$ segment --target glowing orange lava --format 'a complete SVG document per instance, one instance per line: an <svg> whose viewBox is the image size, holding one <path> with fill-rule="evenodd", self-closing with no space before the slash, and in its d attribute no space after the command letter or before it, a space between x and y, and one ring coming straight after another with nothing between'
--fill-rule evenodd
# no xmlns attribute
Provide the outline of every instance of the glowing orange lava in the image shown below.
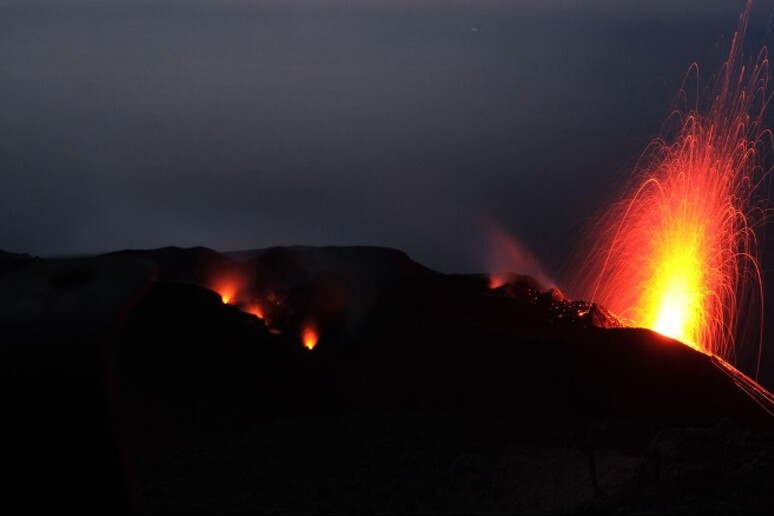
<svg viewBox="0 0 774 516"><path fill-rule="evenodd" d="M661 138L652 141L641 157L633 175L634 182L622 200L603 216L594 230L592 255L584 267L588 282L583 286L587 295L633 325L649 328L679 340L699 350L733 362L740 333L752 319L761 328L763 299L761 274L756 255L757 233L766 216L761 203L761 184L768 176L763 157L773 149L771 132L763 126L763 114L767 103L768 61L765 47L755 60L744 66L740 50L750 9L749 3L732 41L729 56L710 89L707 104L673 110ZM683 88L677 106L689 104ZM698 66L693 65L687 77L698 76Z"/></svg>
<svg viewBox="0 0 774 516"><path fill-rule="evenodd" d="M213 290L219 294L220 294L223 304L232 304L236 302L236 298L239 291L239 285L236 281L230 280L222 280L216 284Z"/></svg>
<svg viewBox="0 0 774 516"><path fill-rule="evenodd" d="M264 314L263 310L260 305L256 304L258 303L253 303L245 308L244 311L253 315L259 318L260 319L264 319Z"/></svg>
<svg viewBox="0 0 774 516"><path fill-rule="evenodd" d="M317 344L319 336L315 328L311 326L305 326L302 331L302 341L305 348L312 350Z"/></svg>

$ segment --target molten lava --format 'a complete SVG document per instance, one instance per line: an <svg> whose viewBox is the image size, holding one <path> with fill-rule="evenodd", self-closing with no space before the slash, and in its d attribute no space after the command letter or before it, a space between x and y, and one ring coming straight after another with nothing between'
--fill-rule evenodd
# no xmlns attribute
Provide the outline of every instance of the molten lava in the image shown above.
<svg viewBox="0 0 774 516"><path fill-rule="evenodd" d="M674 110L667 122L663 137L653 141L643 154L634 172L634 182L622 200L603 216L594 229L592 255L586 264L585 293L631 324L652 329L690 345L703 352L717 355L733 363L740 332L746 324L740 324L739 316L763 312L762 279L756 255L757 232L766 218L761 200L761 185L768 175L763 161L773 148L771 133L763 124L763 114L767 103L768 61L765 47L756 60L744 66L740 50L750 10L749 3L732 41L729 56L710 89L707 104ZM687 95L682 91L677 105L687 105ZM698 79L698 65L690 67Z"/></svg>
<svg viewBox="0 0 774 516"><path fill-rule="evenodd" d="M305 348L312 350L317 344L319 336L315 328L309 325L308 325L303 328L302 333L302 341Z"/></svg>
<svg viewBox="0 0 774 516"><path fill-rule="evenodd" d="M223 303L226 304L232 304L236 302L238 293L240 288L239 283L233 279L223 279L216 282L212 289L220 295Z"/></svg>
<svg viewBox="0 0 774 516"><path fill-rule="evenodd" d="M254 303L245 307L244 311L253 315L260 319L264 319L264 313L262 308L258 303Z"/></svg>

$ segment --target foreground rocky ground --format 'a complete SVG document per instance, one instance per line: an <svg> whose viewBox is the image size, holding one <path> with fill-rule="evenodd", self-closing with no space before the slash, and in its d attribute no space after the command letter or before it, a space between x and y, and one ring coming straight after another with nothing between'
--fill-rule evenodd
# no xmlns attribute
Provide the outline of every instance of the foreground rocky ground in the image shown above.
<svg viewBox="0 0 774 516"><path fill-rule="evenodd" d="M10 424L5 441L6 468L18 470L8 489L7 506L15 509L112 508L151 513L385 513L771 513L774 509L774 439L771 416L708 357L651 332L624 328L600 306L572 301L526 277L512 274L495 290L484 276L448 276L426 269L398 251L376 248L282 248L226 255L209 250L168 248L72 260L38 260L22 255L4 255L0 261L0 327L5 338L4 389ZM312 327L316 346L306 350L303 335Z"/></svg>

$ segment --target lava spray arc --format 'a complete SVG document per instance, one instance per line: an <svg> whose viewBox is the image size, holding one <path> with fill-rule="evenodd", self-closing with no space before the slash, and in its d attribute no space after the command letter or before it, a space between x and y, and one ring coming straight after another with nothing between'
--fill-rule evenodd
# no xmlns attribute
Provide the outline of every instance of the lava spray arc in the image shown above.
<svg viewBox="0 0 774 516"><path fill-rule="evenodd" d="M759 367L762 336L763 285L758 258L758 239L769 212L765 194L769 170L764 163L771 158L772 132L764 125L764 113L770 98L767 93L769 65L765 46L755 58L743 63L741 45L745 35L751 6L748 2L731 42L728 58L711 83L706 95L698 95L699 69L695 63L689 70L673 111L664 125L662 136L652 141L642 154L622 199L602 215L591 231L591 254L585 262L580 288L588 298L603 305L633 326L646 327L681 341L697 349L735 363L738 343L749 338L757 344L757 362ZM749 319L740 324L740 316L754 313L756 335L747 335ZM691 102L685 88L690 77L697 79L696 98Z"/></svg>

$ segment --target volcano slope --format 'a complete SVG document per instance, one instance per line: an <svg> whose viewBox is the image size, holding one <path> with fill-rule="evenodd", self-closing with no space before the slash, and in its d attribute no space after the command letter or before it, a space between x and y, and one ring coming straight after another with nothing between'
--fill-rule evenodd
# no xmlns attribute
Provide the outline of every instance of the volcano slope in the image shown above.
<svg viewBox="0 0 774 516"><path fill-rule="evenodd" d="M472 512L771 513L774 509L774 441L770 395L714 359L647 330L623 328L604 308L569 300L529 278L513 274L505 285L491 290L485 275L445 275L429 270L395 249L357 247L320 248L292 247L223 254L203 248L126 251L80 260L50 261L15 255L13 264L0 268L0 327L6 336L5 393L13 392L12 415L20 416L10 468L28 468L25 450L35 450L38 464L85 462L108 494L90 501L97 508L128 508L141 512L467 513ZM59 469L36 483L35 489L56 488L58 502L27 497L34 474L20 476L7 499L12 508L78 508L84 505L83 482ZM301 335L310 326L319 338L312 350L303 347ZM84 367L94 381L69 389ZM99 439L83 436L84 428L105 428ZM232 296L217 292L227 279ZM69 418L68 431L55 424Z"/></svg>

